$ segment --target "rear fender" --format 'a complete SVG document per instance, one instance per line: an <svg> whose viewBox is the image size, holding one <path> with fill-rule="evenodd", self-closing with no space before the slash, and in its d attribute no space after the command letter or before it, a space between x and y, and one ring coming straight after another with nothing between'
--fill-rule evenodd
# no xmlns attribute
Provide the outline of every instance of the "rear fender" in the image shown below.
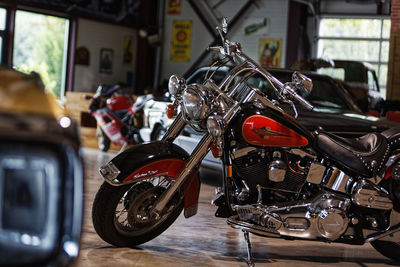
<svg viewBox="0 0 400 267"><path fill-rule="evenodd" d="M180 147L172 143L159 141L154 142L139 144L132 147L117 155L107 164L100 169L100 172L107 182L114 186L119 186L140 181L141 180L160 175L166 175L175 179L184 168L190 156L187 152ZM198 169L192 171L191 175L183 185L186 192L184 198L184 214L186 218L193 216L197 213L198 200L200 187L200 183L198 175Z"/></svg>
<svg viewBox="0 0 400 267"><path fill-rule="evenodd" d="M396 180L400 181L400 153L397 153L389 158L388 162L386 164L387 168L384 176L384 180L385 180L391 177Z"/></svg>

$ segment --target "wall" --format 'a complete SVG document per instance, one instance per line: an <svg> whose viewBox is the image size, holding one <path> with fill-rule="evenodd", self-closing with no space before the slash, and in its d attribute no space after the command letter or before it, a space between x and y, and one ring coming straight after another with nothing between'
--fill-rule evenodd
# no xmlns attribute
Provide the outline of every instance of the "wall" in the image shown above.
<svg viewBox="0 0 400 267"><path fill-rule="evenodd" d="M134 76L135 69L136 39L136 30L126 27L113 24L103 23L95 21L83 19L79 19L78 23L77 40L76 47L84 46L90 51L90 61L88 66L84 65L75 65L74 84L73 90L80 92L94 92L99 84L114 84L118 82L127 82L127 72L132 72ZM112 74L100 73L100 52L101 48L108 48L113 50ZM123 65L123 48L125 36L132 36L134 41L133 52L133 59L131 65Z"/></svg>
<svg viewBox="0 0 400 267"><path fill-rule="evenodd" d="M166 8L164 32L161 80L168 79L171 74L182 74L186 72L197 59L200 54L204 51L213 40L212 36L205 27L191 7L187 0L181 0L181 11L180 15L169 15ZM263 38L277 38L282 39L282 50L281 67L285 62L287 25L288 17L288 8L289 0L260 0L256 2L257 6L253 4L237 23L234 28L229 30L228 38L232 41L237 41L241 42L243 50L251 57L258 61L259 40ZM172 31L173 20L192 20L192 26L191 53L190 61L186 62L174 62L170 60L171 53ZM230 0L222 3L213 11L220 17L224 16L231 20L247 1L239 0ZM268 18L268 31L263 30L247 35L244 32L244 27L250 24L261 22L264 18ZM213 3L218 1L209 1Z"/></svg>

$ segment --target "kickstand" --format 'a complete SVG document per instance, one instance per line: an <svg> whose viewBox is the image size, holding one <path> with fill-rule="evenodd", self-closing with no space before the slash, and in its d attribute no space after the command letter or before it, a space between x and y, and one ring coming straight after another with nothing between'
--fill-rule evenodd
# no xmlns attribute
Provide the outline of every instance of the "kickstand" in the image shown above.
<svg viewBox="0 0 400 267"><path fill-rule="evenodd" d="M250 240L249 233L248 231L244 231L243 229L244 237L245 239L247 244L247 248L248 256L246 262L247 263L249 267L254 267L255 265L253 261L253 259L251 249L251 244Z"/></svg>

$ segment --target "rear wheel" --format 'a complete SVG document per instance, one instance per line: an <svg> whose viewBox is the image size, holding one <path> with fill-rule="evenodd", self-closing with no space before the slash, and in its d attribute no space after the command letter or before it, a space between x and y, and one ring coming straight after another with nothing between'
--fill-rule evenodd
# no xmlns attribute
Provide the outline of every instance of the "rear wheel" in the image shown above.
<svg viewBox="0 0 400 267"><path fill-rule="evenodd" d="M96 133L98 145L98 147L101 151L105 152L109 150L111 142L110 140L105 134L102 129L98 127Z"/></svg>
<svg viewBox="0 0 400 267"><path fill-rule="evenodd" d="M104 182L97 193L93 204L92 213L93 224L96 231L103 240L116 246L123 247L133 247L149 241L159 235L164 231L174 222L181 212L183 208L183 200L177 195L171 199L166 208L166 212L160 218L156 219L151 216L150 212L155 202L171 183L171 178L163 176L158 176L132 184L116 187L110 185Z"/></svg>

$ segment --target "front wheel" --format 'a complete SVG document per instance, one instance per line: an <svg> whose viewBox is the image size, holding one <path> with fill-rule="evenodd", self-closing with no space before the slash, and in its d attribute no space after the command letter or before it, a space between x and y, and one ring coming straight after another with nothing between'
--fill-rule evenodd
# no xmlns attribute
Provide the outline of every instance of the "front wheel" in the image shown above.
<svg viewBox="0 0 400 267"><path fill-rule="evenodd" d="M97 193L93 204L92 213L93 224L96 231L103 240L113 245L120 247L134 247L150 240L161 234L164 231L174 222L181 212L183 208L183 200L177 195L168 203L167 212L158 219L153 219L150 213L154 203L170 184L168 177L154 177L154 178L118 187L111 186L106 182L104 182Z"/></svg>

